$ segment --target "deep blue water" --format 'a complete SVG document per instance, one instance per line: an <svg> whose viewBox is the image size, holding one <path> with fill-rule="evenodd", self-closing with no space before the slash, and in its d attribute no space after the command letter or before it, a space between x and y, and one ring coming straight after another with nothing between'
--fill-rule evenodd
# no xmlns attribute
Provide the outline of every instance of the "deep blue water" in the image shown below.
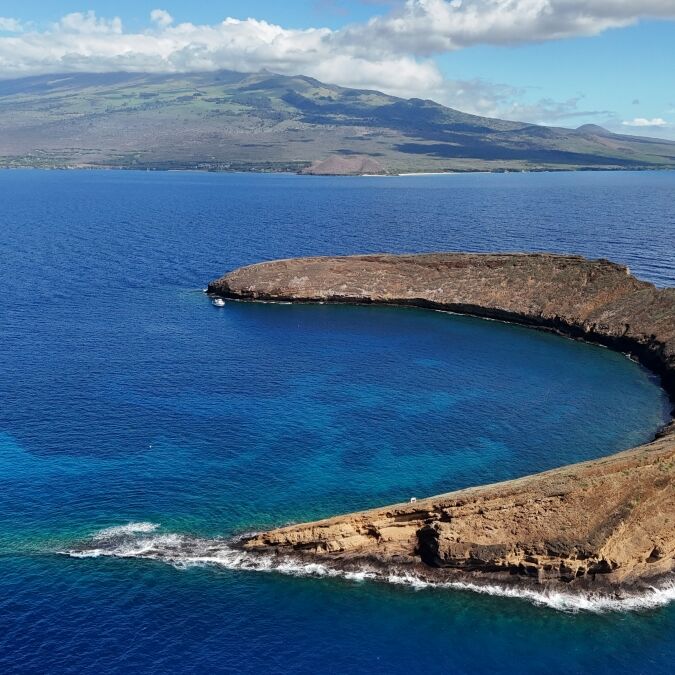
<svg viewBox="0 0 675 675"><path fill-rule="evenodd" d="M665 419L668 403L654 378L620 354L523 328L420 310L390 308L229 304L220 310L200 291L209 280L240 264L293 255L442 250L550 250L613 258L660 285L675 285L675 173L516 174L356 179L181 173L3 171L0 182L0 672L220 672L669 673L675 656L675 606L632 612L561 612L520 599L325 578L309 578L142 558L69 557L61 551L112 545L139 553L148 542L159 549L185 538L207 543L248 531L503 479L605 454L647 440ZM124 537L108 528L139 522L143 531Z"/></svg>

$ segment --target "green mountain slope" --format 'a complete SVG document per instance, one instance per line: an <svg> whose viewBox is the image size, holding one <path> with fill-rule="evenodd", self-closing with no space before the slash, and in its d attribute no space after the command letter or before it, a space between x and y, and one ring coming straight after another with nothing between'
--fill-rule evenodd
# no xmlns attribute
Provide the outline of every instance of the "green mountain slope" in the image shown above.
<svg viewBox="0 0 675 675"><path fill-rule="evenodd" d="M376 91L348 89L301 76L293 77L262 73L252 75L222 71L215 73L157 75L124 73L51 75L0 81L0 164L4 166L88 166L136 168L197 168L221 170L302 170L314 165L317 172L345 173L367 171L377 172L591 168L675 168L675 142L613 134L592 124L574 130L539 126L469 115L428 100L395 98Z"/></svg>

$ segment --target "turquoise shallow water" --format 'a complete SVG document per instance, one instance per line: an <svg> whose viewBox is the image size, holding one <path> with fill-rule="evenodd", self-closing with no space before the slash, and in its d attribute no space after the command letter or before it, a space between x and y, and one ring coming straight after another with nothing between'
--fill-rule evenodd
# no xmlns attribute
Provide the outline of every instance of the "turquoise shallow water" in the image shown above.
<svg viewBox="0 0 675 675"><path fill-rule="evenodd" d="M237 533L512 477L627 448L648 439L665 419L668 403L651 375L619 354L514 326L420 310L393 308L230 304L216 309L200 290L208 280L239 264L288 255L386 250L494 249L555 249L614 257L661 284L673 283L673 174L469 176L361 180L263 176L94 172L2 172L0 336L0 668L10 672L507 672L668 672L675 651L673 606L629 613L561 612L520 599L484 596L469 592L242 571L231 564L190 565L184 554L171 564L142 558L150 542L156 549L202 551ZM137 558L95 557L95 549L113 546ZM84 547L94 557L72 558L59 552ZM620 231L615 224L618 211L631 215ZM112 529L136 522L134 534ZM594 228L583 220L593 210Z"/></svg>

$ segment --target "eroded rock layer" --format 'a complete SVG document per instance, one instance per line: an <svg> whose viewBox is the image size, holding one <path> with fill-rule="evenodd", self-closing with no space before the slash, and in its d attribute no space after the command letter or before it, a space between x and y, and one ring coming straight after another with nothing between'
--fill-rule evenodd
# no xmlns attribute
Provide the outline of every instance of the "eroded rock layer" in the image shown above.
<svg viewBox="0 0 675 675"><path fill-rule="evenodd" d="M538 582L551 581L580 585L625 585L669 574L675 569L675 425L669 425L655 442L605 458L493 485L467 489L427 499L274 530L252 537L241 544L248 550L320 560L333 566L409 566L422 575L445 579L488 579L505 576ZM675 395L675 289L658 289L631 276L627 268L607 261L546 254L429 254L421 255L378 255L280 260L241 268L208 285L211 293L235 299L402 304L440 308L474 315L513 321L593 341L629 353L660 375L669 395Z"/></svg>

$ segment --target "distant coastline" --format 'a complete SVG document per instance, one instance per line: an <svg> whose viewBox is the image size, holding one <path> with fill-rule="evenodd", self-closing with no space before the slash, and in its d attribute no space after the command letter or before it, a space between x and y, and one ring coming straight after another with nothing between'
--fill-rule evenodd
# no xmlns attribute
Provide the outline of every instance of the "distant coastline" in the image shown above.
<svg viewBox="0 0 675 675"><path fill-rule="evenodd" d="M498 174L567 173L601 173L605 172L618 173L645 172L655 173L675 171L675 165L671 167L657 167L651 166L633 167L535 167L524 169L509 168L497 169L454 169L446 171L405 171L398 173L331 173L315 174L292 169L224 168L211 168L187 166L179 167L151 166L68 165L19 165L0 162L0 170L27 171L31 170L54 171L125 171L180 173L248 174L262 175L266 174L281 175L297 175L319 177L385 178L431 176Z"/></svg>
<svg viewBox="0 0 675 675"><path fill-rule="evenodd" d="M302 75L288 76L268 72L248 73L217 71L205 73L71 73L58 77L47 75L4 80L0 105L0 165L6 167L66 168L189 169L212 171L305 172L330 175L471 172L662 169L675 168L675 141L613 132L598 125L583 125L576 128L546 126L469 114L429 100L399 98L382 92L341 87Z"/></svg>

